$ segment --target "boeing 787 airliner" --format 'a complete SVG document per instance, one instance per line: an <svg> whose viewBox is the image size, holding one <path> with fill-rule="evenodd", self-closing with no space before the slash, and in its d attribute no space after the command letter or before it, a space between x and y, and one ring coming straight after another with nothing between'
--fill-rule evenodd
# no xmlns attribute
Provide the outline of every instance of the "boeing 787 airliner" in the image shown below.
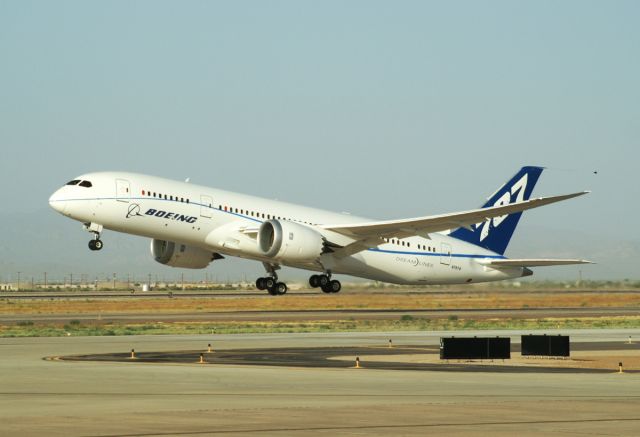
<svg viewBox="0 0 640 437"><path fill-rule="evenodd" d="M229 255L263 262L267 275L256 280L256 287L275 295L287 293L287 284L278 280L277 270L283 265L313 271L308 283L326 293L340 292L341 284L331 274L346 274L368 279L399 284L451 284L493 281L532 275L529 267L589 263L578 259L507 259L504 253L523 211L586 194L582 192L558 196L530 199L531 193L544 168L529 166L523 168L510 180L495 192L481 208L462 212L405 219L377 221L207 187L140 174L120 172L97 172L78 176L56 191L49 199L50 206L63 215L83 223L86 230L94 235L89 244L90 250L102 250L101 233L107 229L151 238L151 254L158 263L174 267L198 269Z"/></svg>

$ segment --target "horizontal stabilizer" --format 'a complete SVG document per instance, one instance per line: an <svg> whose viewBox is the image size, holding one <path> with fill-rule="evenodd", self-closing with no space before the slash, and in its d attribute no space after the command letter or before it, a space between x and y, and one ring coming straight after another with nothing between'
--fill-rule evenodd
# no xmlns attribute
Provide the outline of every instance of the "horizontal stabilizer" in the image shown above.
<svg viewBox="0 0 640 437"><path fill-rule="evenodd" d="M553 266L564 265L587 264L594 264L588 260L572 259L491 259L489 260L478 261L481 263L493 267L530 267Z"/></svg>

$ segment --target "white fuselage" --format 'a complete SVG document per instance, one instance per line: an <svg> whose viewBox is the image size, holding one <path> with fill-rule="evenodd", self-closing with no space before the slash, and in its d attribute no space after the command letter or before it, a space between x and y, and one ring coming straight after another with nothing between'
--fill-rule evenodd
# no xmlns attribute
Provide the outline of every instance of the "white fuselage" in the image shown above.
<svg viewBox="0 0 640 437"><path fill-rule="evenodd" d="M367 219L288 203L240 194L188 183L140 174L119 172L102 172L82 175L76 179L91 181L91 187L72 185L63 186L50 197L50 205L62 214L80 222L98 224L110 230L173 242L222 254L270 263L274 260L264 256L257 243L254 230L268 219L290 221L312 228L334 244L345 246L353 242L349 237L323 229L321 225L359 223ZM447 284L492 281L523 276L525 269L519 267L495 269L487 266L481 261L505 257L449 236L435 233L426 238L416 236L399 240L395 239L346 257L338 257L331 253L322 254L313 262L297 263L278 261L283 265L315 271L326 271L399 284Z"/></svg>

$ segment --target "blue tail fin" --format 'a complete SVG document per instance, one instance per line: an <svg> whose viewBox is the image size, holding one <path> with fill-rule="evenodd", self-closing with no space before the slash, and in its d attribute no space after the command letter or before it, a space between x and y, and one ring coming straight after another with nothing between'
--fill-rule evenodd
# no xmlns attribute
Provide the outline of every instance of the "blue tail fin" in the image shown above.
<svg viewBox="0 0 640 437"><path fill-rule="evenodd" d="M449 235L503 255L522 214L522 212L493 218L472 226L473 230L462 228L457 229ZM504 205L528 200L539 177L543 170L542 167L527 166L523 168L505 184L494 193L481 208Z"/></svg>

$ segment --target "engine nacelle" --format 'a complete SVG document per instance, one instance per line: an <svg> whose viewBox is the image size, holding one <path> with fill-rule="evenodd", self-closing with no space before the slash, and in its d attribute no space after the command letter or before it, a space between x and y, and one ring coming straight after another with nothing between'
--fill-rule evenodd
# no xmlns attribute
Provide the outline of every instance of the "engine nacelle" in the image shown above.
<svg viewBox="0 0 640 437"><path fill-rule="evenodd" d="M155 260L159 263L173 267L196 269L201 269L206 267L214 260L221 257L217 254L197 247L193 247L169 241L153 239L151 242L151 253Z"/></svg>
<svg viewBox="0 0 640 437"><path fill-rule="evenodd" d="M258 233L258 244L260 251L265 256L279 260L292 261L314 261L323 253L324 245L324 239L320 233L308 227L293 222L274 220L267 220L260 227Z"/></svg>

